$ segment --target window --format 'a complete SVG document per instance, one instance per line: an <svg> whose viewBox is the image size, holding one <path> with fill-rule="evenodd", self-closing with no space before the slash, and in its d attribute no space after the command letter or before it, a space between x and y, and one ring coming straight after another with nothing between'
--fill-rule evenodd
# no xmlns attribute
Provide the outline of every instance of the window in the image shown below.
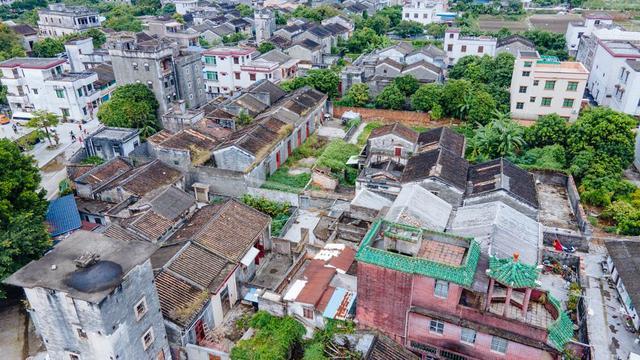
<svg viewBox="0 0 640 360"><path fill-rule="evenodd" d="M206 56L204 57L205 61L205 64L212 65L216 65L216 57L214 56Z"/></svg>
<svg viewBox="0 0 640 360"><path fill-rule="evenodd" d="M133 70L136 70L137 72L138 68L138 64L134 62L133 64L132 62Z"/></svg>
<svg viewBox="0 0 640 360"><path fill-rule="evenodd" d="M32 92L37 95L38 93L38 89L34 88L32 88Z"/></svg>
<svg viewBox="0 0 640 360"><path fill-rule="evenodd" d="M409 13L405 13L405 18L409 18L410 14Z"/></svg>
<svg viewBox="0 0 640 360"><path fill-rule="evenodd" d="M241 76L240 72L234 72L234 77L236 80L240 80L240 74Z"/></svg>
<svg viewBox="0 0 640 360"><path fill-rule="evenodd" d="M142 337L141 339L143 346L144 350L146 350L150 347L154 340L154 337L153 328L149 328Z"/></svg>
<svg viewBox="0 0 640 360"><path fill-rule="evenodd" d="M418 18L418 13L414 13L414 18Z"/></svg>
<svg viewBox="0 0 640 360"><path fill-rule="evenodd" d="M461 334L460 341L464 343L470 344L474 344L476 339L476 331L471 329L466 328L462 328L461 330Z"/></svg>
<svg viewBox="0 0 640 360"><path fill-rule="evenodd" d="M64 98L64 90L62 89L55 89L56 96L59 98Z"/></svg>
<svg viewBox="0 0 640 360"><path fill-rule="evenodd" d="M578 82L569 81L567 87L567 91L576 91L578 86Z"/></svg>
<svg viewBox="0 0 640 360"><path fill-rule="evenodd" d="M447 298L448 296L448 282L440 280L436 280L434 292L435 296L443 298Z"/></svg>
<svg viewBox="0 0 640 360"><path fill-rule="evenodd" d="M506 352L508 343L507 340L499 337L494 336L492 339L491 344L491 350L500 353L505 354Z"/></svg>
<svg viewBox="0 0 640 360"><path fill-rule="evenodd" d="M520 86L519 89L519 93L526 93L527 89L527 87L525 86Z"/></svg>
<svg viewBox="0 0 640 360"><path fill-rule="evenodd" d="M153 89L153 84L150 80L149 82L148 80L147 85L149 89Z"/></svg>
<svg viewBox="0 0 640 360"><path fill-rule="evenodd" d="M483 53L484 49L484 48L483 46L479 46L478 49L478 53Z"/></svg>
<svg viewBox="0 0 640 360"><path fill-rule="evenodd" d="M547 90L554 90L556 81L554 80L547 80L545 83L544 89Z"/></svg>
<svg viewBox="0 0 640 360"><path fill-rule="evenodd" d="M532 103L534 103L536 101L536 97L532 96L531 96L529 101Z"/></svg>
<svg viewBox="0 0 640 360"><path fill-rule="evenodd" d="M249 76L250 81L255 81L256 79L256 74L254 73L250 73Z"/></svg>
<svg viewBox="0 0 640 360"><path fill-rule="evenodd" d="M454 34L452 32L450 35L449 33L449 38L452 39L454 38Z"/></svg>
<svg viewBox="0 0 640 360"><path fill-rule="evenodd" d="M464 52L462 53L466 52L466 45L462 45L461 48L461 52Z"/></svg>
<svg viewBox="0 0 640 360"><path fill-rule="evenodd" d="M528 71L523 71L522 74L523 77L528 77L530 76L530 72Z"/></svg>
<svg viewBox="0 0 640 360"><path fill-rule="evenodd" d="M76 331L78 338L83 339L87 339L87 335L85 331L81 328L80 327L76 327Z"/></svg>
<svg viewBox="0 0 640 360"><path fill-rule="evenodd" d="M63 116L63 117L67 117L71 115L70 114L69 109L63 108L61 108L61 112Z"/></svg>
<svg viewBox="0 0 640 360"><path fill-rule="evenodd" d="M150 67L148 63L145 63L144 65L145 71L148 71L146 72L150 71Z"/></svg>
<svg viewBox="0 0 640 360"><path fill-rule="evenodd" d="M305 318L312 319L314 318L314 312L312 308L308 307L303 307L303 315Z"/></svg>
<svg viewBox="0 0 640 360"><path fill-rule="evenodd" d="M541 106L545 106L546 107L551 106L551 104L552 98L548 97L543 97L541 102Z"/></svg>
<svg viewBox="0 0 640 360"><path fill-rule="evenodd" d="M430 323L429 327L429 331L435 333L439 334L443 334L444 328L444 323L440 321L436 320L431 320Z"/></svg>
<svg viewBox="0 0 640 360"><path fill-rule="evenodd" d="M447 47L447 51L453 51L453 46L452 44L448 44Z"/></svg>
<svg viewBox="0 0 640 360"><path fill-rule="evenodd" d="M467 360L467 358L461 355L451 352L445 350L441 350L440 354L441 358L441 359L450 360Z"/></svg>
<svg viewBox="0 0 640 360"><path fill-rule="evenodd" d="M144 296L134 307L135 314L136 316L136 320L139 320L146 314L147 310L147 306L146 299Z"/></svg>
<svg viewBox="0 0 640 360"><path fill-rule="evenodd" d="M530 61L525 61L524 63L524 67L527 67L528 68L532 67L532 62Z"/></svg>
<svg viewBox="0 0 640 360"><path fill-rule="evenodd" d="M563 102L563 107L568 108L569 108L573 107L574 103L574 99L564 99Z"/></svg>
<svg viewBox="0 0 640 360"><path fill-rule="evenodd" d="M218 73L216 72L206 71L206 79L208 80L212 80L217 81L218 79Z"/></svg>
<svg viewBox="0 0 640 360"><path fill-rule="evenodd" d="M517 102L516 105L516 109L521 110L523 109L524 105L524 103L522 102Z"/></svg>
<svg viewBox="0 0 640 360"><path fill-rule="evenodd" d="M72 360L80 360L80 356L78 354L72 353L67 354L69 355L69 359Z"/></svg>
<svg viewBox="0 0 640 360"><path fill-rule="evenodd" d="M233 57L233 63L235 64L239 64L239 58L237 57Z"/></svg>
<svg viewBox="0 0 640 360"><path fill-rule="evenodd" d="M534 86L538 86L539 84L539 80L534 80L533 83Z"/></svg>
<svg viewBox="0 0 640 360"><path fill-rule="evenodd" d="M77 91L79 97L82 97L83 95L83 93L82 88L78 88Z"/></svg>

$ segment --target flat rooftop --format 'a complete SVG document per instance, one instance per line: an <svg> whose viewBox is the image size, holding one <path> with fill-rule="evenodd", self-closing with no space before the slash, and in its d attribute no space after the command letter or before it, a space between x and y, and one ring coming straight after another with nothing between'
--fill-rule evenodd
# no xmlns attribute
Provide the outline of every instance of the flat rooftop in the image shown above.
<svg viewBox="0 0 640 360"><path fill-rule="evenodd" d="M64 63L67 61L65 59L51 58L37 58L19 57L10 59L0 62L0 68L12 68L19 67L31 69L48 69Z"/></svg>
<svg viewBox="0 0 640 360"><path fill-rule="evenodd" d="M550 227L567 229L577 231L579 230L575 216L572 209L568 198L567 189L562 185L541 181L536 181L536 186L538 194L538 200L540 205L539 212L539 221L544 225Z"/></svg>
<svg viewBox="0 0 640 360"><path fill-rule="evenodd" d="M97 304L110 294L121 282L124 276L136 266L144 263L156 251L156 246L148 242L119 240L94 232L80 230L73 233L67 238L59 243L48 253L40 259L29 263L6 279L4 283L25 288L40 288L56 290L67 293L70 297ZM85 267L77 267L76 260L88 254L99 254L99 259L94 263Z"/></svg>
<svg viewBox="0 0 640 360"><path fill-rule="evenodd" d="M138 134L138 130L136 129L125 128L107 127L103 127L91 136L94 138L100 139L121 140L125 140Z"/></svg>

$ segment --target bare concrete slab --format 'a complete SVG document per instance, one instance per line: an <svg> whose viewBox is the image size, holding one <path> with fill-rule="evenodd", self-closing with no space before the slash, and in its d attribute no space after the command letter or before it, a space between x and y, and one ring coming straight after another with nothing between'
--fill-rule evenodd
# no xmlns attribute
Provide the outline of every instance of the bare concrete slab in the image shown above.
<svg viewBox="0 0 640 360"><path fill-rule="evenodd" d="M579 230L576 219L573 213L567 194L566 188L562 186L543 182L537 182L536 186L538 193L538 199L540 206L539 218L544 226L560 228L577 231Z"/></svg>

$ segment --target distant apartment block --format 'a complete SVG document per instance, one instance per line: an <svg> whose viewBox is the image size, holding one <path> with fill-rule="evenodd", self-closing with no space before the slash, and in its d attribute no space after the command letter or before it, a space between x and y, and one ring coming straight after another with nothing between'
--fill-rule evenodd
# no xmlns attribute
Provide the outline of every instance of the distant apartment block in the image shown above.
<svg viewBox="0 0 640 360"><path fill-rule="evenodd" d="M7 87L7 98L14 117L27 119L32 117L31 113L36 110L43 110L51 112L68 121L88 121L95 118L100 101L101 93L93 84L98 81L98 75L93 71L75 72L67 72L68 66L67 61L63 59L47 58L15 58L0 62L0 68L2 75L0 82Z"/></svg>
<svg viewBox="0 0 640 360"><path fill-rule="evenodd" d="M80 6L67 6L61 2L55 4L51 4L45 9L38 10L38 21L37 23L41 37L57 37L82 32L92 28L100 27L101 24L98 11Z"/></svg>
<svg viewBox="0 0 640 360"><path fill-rule="evenodd" d="M510 90L511 96L511 114L514 118L534 120L543 115L555 113L568 120L575 120L578 116L589 72L580 62L560 62L556 57L546 56L541 56L536 52L521 52L515 62Z"/></svg>
<svg viewBox="0 0 640 360"><path fill-rule="evenodd" d="M437 0L410 0L404 4L402 11L402 19L408 21L414 21L424 25L427 25L436 22L442 22L440 15L446 11L447 7L447 1Z"/></svg>
<svg viewBox="0 0 640 360"><path fill-rule="evenodd" d="M565 35L566 45L570 55L575 55L578 50L580 39L584 36L589 36L594 30L602 28L613 26L613 18L609 15L605 13L595 13L593 14L587 14L584 21L580 22L569 22Z"/></svg>
<svg viewBox="0 0 640 360"><path fill-rule="evenodd" d="M261 55L253 48L247 47L220 47L208 50L203 53L205 81L207 92L210 96L217 94L231 94L236 93L260 80L266 79L274 83L293 78L297 73L298 61L276 49Z"/></svg>
<svg viewBox="0 0 640 360"><path fill-rule="evenodd" d="M205 96L202 75L202 65L199 54L183 50L172 40L165 38L155 38L143 33L133 35L129 33L123 33L112 37L108 43L109 53L112 59L113 69L117 83L122 85L126 84L139 83L147 85L154 93L159 103L159 111L161 115L170 110L172 101L185 100L187 108L196 108L205 104Z"/></svg>
<svg viewBox="0 0 640 360"><path fill-rule="evenodd" d="M445 31L444 46L444 50L446 51L448 60L448 65L453 65L461 58L469 55L482 56L486 55L495 56L498 42L496 38L485 36L460 36L460 29L452 28Z"/></svg>
<svg viewBox="0 0 640 360"><path fill-rule="evenodd" d="M157 17L155 18L147 19L143 25L145 32L151 35L156 35L160 38L165 37L175 41L177 43L182 47L198 46L199 34L196 30L186 27L181 23L170 17Z"/></svg>

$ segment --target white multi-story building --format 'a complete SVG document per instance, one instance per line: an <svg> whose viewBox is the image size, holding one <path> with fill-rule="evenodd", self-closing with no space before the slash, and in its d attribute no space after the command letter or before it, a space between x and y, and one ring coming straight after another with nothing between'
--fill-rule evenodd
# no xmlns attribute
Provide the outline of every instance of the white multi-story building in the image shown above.
<svg viewBox="0 0 640 360"><path fill-rule="evenodd" d="M589 72L580 62L560 62L556 57L546 56L541 56L536 52L520 52L518 57L515 61L510 90L511 102L510 110L513 118L535 120L544 115L555 113L568 120L575 120L578 116Z"/></svg>
<svg viewBox="0 0 640 360"><path fill-rule="evenodd" d="M436 22L442 22L441 16L447 9L447 0L412 0L409 2L405 2L402 12L402 20L413 21L426 25Z"/></svg>
<svg viewBox="0 0 640 360"><path fill-rule="evenodd" d="M453 65L461 58L465 56L472 55L479 56L488 55L493 57L496 53L497 43L497 39L489 36L460 36L460 30L456 28L450 28L445 33L444 44L444 48L447 54L448 65Z"/></svg>
<svg viewBox="0 0 640 360"><path fill-rule="evenodd" d="M88 121L95 118L100 101L101 92L93 86L98 79L98 75L93 71L77 72L66 72L68 65L65 59L45 58L14 58L0 63L0 69L2 73L1 84L7 86L7 98L14 117L21 118L31 118L30 113L37 110L49 111L68 121Z"/></svg>
<svg viewBox="0 0 640 360"><path fill-rule="evenodd" d="M591 70L587 84L587 88L598 105L610 107L615 110L632 115L640 115L640 38L638 41L602 40L597 42L596 48L592 57Z"/></svg>
<svg viewBox="0 0 640 360"><path fill-rule="evenodd" d="M187 13L195 11L198 6L198 0L174 0L171 2L175 5L177 13L183 15L187 14Z"/></svg>
<svg viewBox="0 0 640 360"><path fill-rule="evenodd" d="M100 27L101 23L98 12L89 8L80 6L67 6L62 3L56 3L48 5L48 8L38 10L38 27L41 37L57 37L82 32L92 28Z"/></svg>
<svg viewBox="0 0 640 360"><path fill-rule="evenodd" d="M575 23L569 22L565 35L566 45L568 50L571 55L575 55L578 50L578 46L580 42L580 38L583 36L589 36L596 29L613 25L613 20L610 15L603 13L587 14L584 21Z"/></svg>
<svg viewBox="0 0 640 360"><path fill-rule="evenodd" d="M277 83L283 80L293 78L297 73L298 64L299 60L292 58L278 50L273 50L261 55L254 48L246 47L220 47L203 51L204 71L206 92L211 96L218 94L232 94L248 87L259 80L266 79L272 82Z"/></svg>

